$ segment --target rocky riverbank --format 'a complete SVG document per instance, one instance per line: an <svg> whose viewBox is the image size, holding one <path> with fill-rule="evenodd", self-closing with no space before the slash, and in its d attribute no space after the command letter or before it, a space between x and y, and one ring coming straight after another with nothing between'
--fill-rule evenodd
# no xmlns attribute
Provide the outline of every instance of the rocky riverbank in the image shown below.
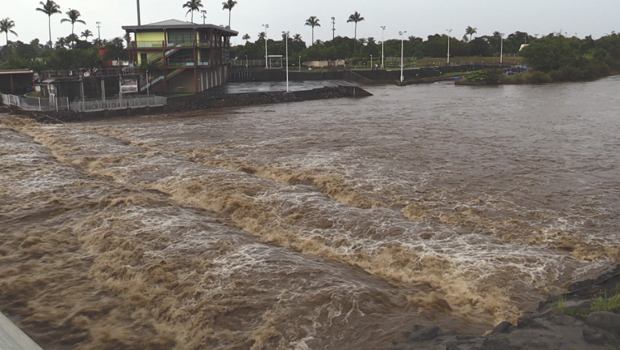
<svg viewBox="0 0 620 350"><path fill-rule="evenodd" d="M620 264L610 268L596 278L574 283L565 294L552 296L540 303L538 309L527 313L514 324L506 321L501 323L484 335L464 334L443 331L438 327L431 325L414 325L409 333L403 334L403 339L394 342L389 350L437 349L446 350L528 350L532 349L583 350L616 350L620 348Z"/></svg>

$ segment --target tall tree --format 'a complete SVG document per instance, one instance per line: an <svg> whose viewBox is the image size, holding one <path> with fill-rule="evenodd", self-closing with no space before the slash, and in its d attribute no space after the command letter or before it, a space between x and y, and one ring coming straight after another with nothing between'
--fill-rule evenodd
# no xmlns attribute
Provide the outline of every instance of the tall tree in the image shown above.
<svg viewBox="0 0 620 350"><path fill-rule="evenodd" d="M222 11L223 10L228 10L229 12L229 23L228 27L230 28L231 22L231 12L233 8L237 3L237 1L231 0L227 0L227 1L222 3L223 5Z"/></svg>
<svg viewBox="0 0 620 350"><path fill-rule="evenodd" d="M469 25L466 29L466 35L469 35L469 41L471 41L473 36L473 35L477 33L477 28L474 28L470 26Z"/></svg>
<svg viewBox="0 0 620 350"><path fill-rule="evenodd" d="M246 42L247 43L250 39L251 38L249 34L246 33L242 38L242 40L245 40Z"/></svg>
<svg viewBox="0 0 620 350"><path fill-rule="evenodd" d="M354 54L355 52L355 43L357 40L356 34L357 30L357 23L365 20L364 17L360 16L362 15L356 11L355 10L354 14L350 15L349 19L348 17L347 23L353 22L355 23L355 27L354 46Z"/></svg>
<svg viewBox="0 0 620 350"><path fill-rule="evenodd" d="M61 13L60 8L55 2L51 0L47 0L46 2L40 1L41 8L36 8L36 10L44 13L49 16L48 17L49 41L50 50L52 48L53 44L52 45L51 24L51 15L58 13Z"/></svg>
<svg viewBox="0 0 620 350"><path fill-rule="evenodd" d="M7 18L0 20L0 33L5 33L6 35L6 42L8 46L8 34L11 33L15 35L16 36L18 36L16 32L11 29L15 27L15 25L14 21L7 17Z"/></svg>
<svg viewBox="0 0 620 350"><path fill-rule="evenodd" d="M321 26L319 22L319 20L316 16L312 16L308 18L305 23L306 26L311 26L312 28L312 45L314 45L314 27L318 26L319 27Z"/></svg>
<svg viewBox="0 0 620 350"><path fill-rule="evenodd" d="M78 19L81 15L79 11L75 9L69 9L70 10L65 13L66 14L68 18L61 19L61 23L70 22L72 26L72 29L71 34L74 34L74 27L75 23L79 23L86 24L86 22L82 20Z"/></svg>
<svg viewBox="0 0 620 350"><path fill-rule="evenodd" d="M199 9L203 7L201 0L188 0L182 7L184 8L188 8L186 15L190 13L191 13L191 21L193 24L193 12L198 12L201 10Z"/></svg>
<svg viewBox="0 0 620 350"><path fill-rule="evenodd" d="M88 37L93 36L93 33L88 29L87 29L81 33L81 37L84 37L87 42L88 38Z"/></svg>

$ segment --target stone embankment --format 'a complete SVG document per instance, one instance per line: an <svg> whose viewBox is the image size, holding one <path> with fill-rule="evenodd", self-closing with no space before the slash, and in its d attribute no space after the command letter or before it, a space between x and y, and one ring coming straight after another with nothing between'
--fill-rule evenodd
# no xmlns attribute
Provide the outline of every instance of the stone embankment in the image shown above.
<svg viewBox="0 0 620 350"><path fill-rule="evenodd" d="M267 92L236 94L196 95L183 98L169 99L168 111L182 111L213 108L232 107L238 107L267 104L307 101L312 100L353 97L360 97L373 96L370 93L356 86L339 86L335 87L326 87L309 90L288 92Z"/></svg>
<svg viewBox="0 0 620 350"><path fill-rule="evenodd" d="M279 103L296 102L325 99L366 97L373 95L358 86L337 86L335 87L326 87L300 91L288 92L263 92L236 94L206 93L168 100L168 105L163 107L150 107L129 109L100 111L89 113L75 113L67 111L59 112L48 112L28 111L12 106L0 106L0 111L12 114L28 116L41 123L56 123L80 121L105 118L115 116L146 115L216 108L233 107L239 107Z"/></svg>
<svg viewBox="0 0 620 350"><path fill-rule="evenodd" d="M414 325L411 331L403 335L403 339L395 341L389 350L437 349L446 350L531 350L535 349L546 350L620 350L620 308L611 301L614 295L620 295L620 264L609 269L594 279L578 282L572 285L567 293L550 297L545 301L541 302L537 310L528 313L515 324L505 321L483 336L471 334L458 334L454 332L445 332L433 325ZM594 311L605 304L614 310L606 311Z"/></svg>

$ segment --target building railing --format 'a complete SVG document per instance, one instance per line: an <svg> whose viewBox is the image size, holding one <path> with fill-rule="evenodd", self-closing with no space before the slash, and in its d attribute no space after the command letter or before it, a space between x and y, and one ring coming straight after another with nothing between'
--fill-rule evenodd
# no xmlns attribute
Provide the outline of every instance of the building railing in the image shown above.
<svg viewBox="0 0 620 350"><path fill-rule="evenodd" d="M168 47L179 47L177 46L184 47L190 47L194 46L194 43L190 41L191 42L183 41L169 41L167 44Z"/></svg>
<svg viewBox="0 0 620 350"><path fill-rule="evenodd" d="M136 47L142 48L155 47L160 47L160 48L164 46L164 42L162 41L140 41L136 42Z"/></svg>
<svg viewBox="0 0 620 350"><path fill-rule="evenodd" d="M154 96L134 96L115 99L98 100L76 101L72 102L70 105L71 110L75 112L85 112L120 109L165 106L167 103L167 97Z"/></svg>
<svg viewBox="0 0 620 350"><path fill-rule="evenodd" d="M169 62L165 65L171 67L193 67L194 65L199 66L209 66L211 62L207 61L203 62L197 62L195 65L194 62L189 61L191 62Z"/></svg>
<svg viewBox="0 0 620 350"><path fill-rule="evenodd" d="M133 42L133 46L136 48L152 48L173 47L177 46L184 47L194 47L194 41L180 40L173 40L165 43L162 41L143 41ZM218 42L213 42L209 40L202 41L195 41L196 46L209 47L217 47ZM230 47L225 45L219 45L222 47Z"/></svg>
<svg viewBox="0 0 620 350"><path fill-rule="evenodd" d="M124 67L120 68L98 68L91 71L71 70L47 70L41 72L41 81L49 78L64 77L73 77L78 78L81 73L87 76L113 76L133 74L138 74L138 68L134 67Z"/></svg>

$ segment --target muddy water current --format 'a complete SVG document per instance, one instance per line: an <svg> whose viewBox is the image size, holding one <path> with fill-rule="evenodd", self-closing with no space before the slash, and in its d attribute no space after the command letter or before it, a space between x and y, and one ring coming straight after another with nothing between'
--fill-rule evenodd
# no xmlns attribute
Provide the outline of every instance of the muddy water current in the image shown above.
<svg viewBox="0 0 620 350"><path fill-rule="evenodd" d="M363 99L342 99L117 119L62 125L43 125L0 114L0 308L47 349L381 349L417 325L434 325L461 332L482 333L503 320L515 320L543 298L620 260L620 121L619 76L590 83L479 88L445 85L368 88L375 96Z"/></svg>

